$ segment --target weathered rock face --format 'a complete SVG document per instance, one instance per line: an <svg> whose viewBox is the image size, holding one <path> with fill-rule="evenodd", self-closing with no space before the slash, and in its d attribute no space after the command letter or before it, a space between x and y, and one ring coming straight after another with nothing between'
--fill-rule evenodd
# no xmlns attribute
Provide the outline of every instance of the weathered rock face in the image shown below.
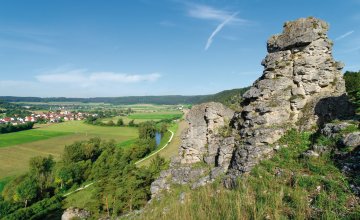
<svg viewBox="0 0 360 220"><path fill-rule="evenodd" d="M61 218L61 220L81 219L87 219L91 216L90 212L82 209L74 208L69 208L65 210Z"/></svg>
<svg viewBox="0 0 360 220"><path fill-rule="evenodd" d="M231 136L231 130L225 130L234 114L234 112L221 104L212 102L213 103L207 103L195 106L191 110L187 115L186 119L189 124L189 128L182 134L182 142L179 150L180 164L190 164L200 162L204 162L213 166L219 166L227 169L229 163L231 158L234 145L234 137ZM230 132L227 134L223 134L227 132Z"/></svg>
<svg viewBox="0 0 360 220"><path fill-rule="evenodd" d="M163 171L158 179L152 183L151 190L153 197L161 190L170 188L170 183L181 184L191 184L193 188L203 185L214 180L215 177L227 171L235 145L235 139L231 129L229 123L235 112L218 103L211 102L195 106L190 110L186 116L186 120L189 126L182 135L181 145L179 149L179 156L173 159L169 170Z"/></svg>
<svg viewBox="0 0 360 220"><path fill-rule="evenodd" d="M270 37L267 44L268 54L262 62L264 69L263 74L244 95L243 111L234 117L235 126L239 130L241 141L237 145L229 170L230 178L249 171L262 159L272 154L273 150L270 146L276 142L290 128L296 128L301 130L310 129L317 125L321 125L328 121L352 115L351 107L345 96L345 84L340 71L343 66L332 58L332 43L327 37L328 24L323 21L313 18L302 18L295 21L285 23L283 33Z"/></svg>

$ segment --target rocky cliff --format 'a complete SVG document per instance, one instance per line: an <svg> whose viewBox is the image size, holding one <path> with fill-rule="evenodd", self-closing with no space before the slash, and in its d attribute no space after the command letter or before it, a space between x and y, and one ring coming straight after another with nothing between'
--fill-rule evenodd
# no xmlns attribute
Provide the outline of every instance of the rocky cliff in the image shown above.
<svg viewBox="0 0 360 220"><path fill-rule="evenodd" d="M161 189L169 189L171 183L180 184L191 184L193 188L203 185L214 180L219 175L227 171L235 146L235 140L232 128L228 125L233 116L234 112L223 105L219 103L212 102L194 106L185 117L188 124L188 128L183 132L181 139L181 145L179 148L179 153L177 157L172 159L170 169L162 172L160 178L153 182L151 187L151 191L153 195L157 194Z"/></svg>
<svg viewBox="0 0 360 220"><path fill-rule="evenodd" d="M352 109L345 96L345 84L340 71L343 67L341 63L334 60L332 56L332 42L327 38L328 24L321 20L314 18L303 18L285 23L283 33L270 37L267 43L268 54L262 62L264 69L263 74L244 95L243 111L234 116L235 125L241 137L241 141L237 145L229 170L229 175L233 177L248 171L262 159L273 153L273 146L288 129L295 128L302 130L312 129L334 119L345 118L353 114Z"/></svg>
<svg viewBox="0 0 360 220"><path fill-rule="evenodd" d="M231 112L221 105L213 103L194 107L190 112L187 118L190 128L185 132L179 152L179 157L174 161L171 169L164 172L159 180L155 181L152 188L155 194L160 189L169 187L169 180L183 179L178 177L173 177L185 173L181 170L186 169L187 176L192 175L191 180L183 182L175 180L175 183L182 183L194 181L193 187L207 183L220 174L226 172L225 186L232 187L235 183L235 178L240 175L251 170L259 161L272 155L277 142L284 134L288 130L292 128L303 130L313 129L331 120L345 118L353 114L352 108L345 96L345 84L340 71L344 66L340 63L335 61L332 56L332 42L327 38L328 24L321 20L309 17L285 23L283 33L270 37L267 43L268 54L262 62L264 70L262 75L243 96L244 100L241 105L242 111L234 114L230 122L226 119L231 118ZM211 166L209 173L204 168L195 169L188 165L201 162ZM194 170L198 170L194 176Z"/></svg>

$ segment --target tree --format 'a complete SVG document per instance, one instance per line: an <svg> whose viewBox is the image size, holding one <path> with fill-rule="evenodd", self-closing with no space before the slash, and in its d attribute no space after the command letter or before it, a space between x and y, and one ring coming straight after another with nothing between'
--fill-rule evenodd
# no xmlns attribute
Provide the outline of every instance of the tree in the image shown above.
<svg viewBox="0 0 360 220"><path fill-rule="evenodd" d="M353 102L356 107L358 112L360 112L360 71L356 72L354 72L346 71L344 75L346 90L348 94L351 101Z"/></svg>
<svg viewBox="0 0 360 220"><path fill-rule="evenodd" d="M16 192L14 200L16 201L20 201L24 203L24 207L26 208L28 204L29 201L34 200L37 196L38 187L35 180L33 178L27 177L16 187Z"/></svg>
<svg viewBox="0 0 360 220"><path fill-rule="evenodd" d="M132 120L127 124L131 127L134 127L135 125L135 124L134 120Z"/></svg>
<svg viewBox="0 0 360 220"><path fill-rule="evenodd" d="M40 193L43 197L46 188L51 184L50 179L52 171L53 168L55 163L52 156L50 154L48 157L44 157L38 156L30 159L30 173L34 175L39 185L40 191Z"/></svg>
<svg viewBox="0 0 360 220"><path fill-rule="evenodd" d="M149 121L139 124L139 139L154 139L156 134L156 126L154 122L152 121Z"/></svg>
<svg viewBox="0 0 360 220"><path fill-rule="evenodd" d="M122 118L119 118L116 124L118 126L123 126L124 124L124 122Z"/></svg>
<svg viewBox="0 0 360 220"><path fill-rule="evenodd" d="M356 91L360 90L360 71L358 72L346 71L344 75L345 83L346 87L346 91L349 92Z"/></svg>
<svg viewBox="0 0 360 220"><path fill-rule="evenodd" d="M108 121L106 125L109 126L115 126L114 122L111 120L109 121Z"/></svg>
<svg viewBox="0 0 360 220"><path fill-rule="evenodd" d="M159 131L163 136L167 131L168 129L168 124L166 123L161 123Z"/></svg>
<svg viewBox="0 0 360 220"><path fill-rule="evenodd" d="M159 154L157 154L151 161L149 166L148 169L152 177L152 179L154 179L158 177L160 173L160 171L165 169L167 165L167 164L164 158L159 156Z"/></svg>

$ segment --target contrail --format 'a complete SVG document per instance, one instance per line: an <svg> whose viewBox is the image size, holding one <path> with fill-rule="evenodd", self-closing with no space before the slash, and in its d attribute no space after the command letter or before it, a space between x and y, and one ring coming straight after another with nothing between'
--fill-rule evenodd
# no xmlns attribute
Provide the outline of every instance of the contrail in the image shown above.
<svg viewBox="0 0 360 220"><path fill-rule="evenodd" d="M350 35L356 31L353 30L351 31L350 31L342 35L335 39L336 40L340 40Z"/></svg>
<svg viewBox="0 0 360 220"><path fill-rule="evenodd" d="M206 50L210 47L213 41L213 39L219 31L221 31L223 27L235 17L238 13L239 12L237 12L233 14L229 17L216 27L216 28L212 33L208 39L206 44L205 49Z"/></svg>

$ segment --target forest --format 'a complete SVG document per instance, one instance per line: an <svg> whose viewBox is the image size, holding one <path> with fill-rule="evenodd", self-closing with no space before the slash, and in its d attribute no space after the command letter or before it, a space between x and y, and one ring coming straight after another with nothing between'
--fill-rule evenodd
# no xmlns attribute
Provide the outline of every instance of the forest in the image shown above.
<svg viewBox="0 0 360 220"><path fill-rule="evenodd" d="M55 97L51 98L29 97L2 96L0 96L0 102L63 102L71 102L94 103L102 103L121 104L126 105L142 103L145 104L173 105L180 104L197 104L211 101L215 101L224 103L230 103L232 98L236 95L240 97L249 88L247 87L244 88L227 90L214 94L210 95L205 95L183 96L179 95L157 96L139 96L117 97L106 97L84 98L75 98Z"/></svg>

